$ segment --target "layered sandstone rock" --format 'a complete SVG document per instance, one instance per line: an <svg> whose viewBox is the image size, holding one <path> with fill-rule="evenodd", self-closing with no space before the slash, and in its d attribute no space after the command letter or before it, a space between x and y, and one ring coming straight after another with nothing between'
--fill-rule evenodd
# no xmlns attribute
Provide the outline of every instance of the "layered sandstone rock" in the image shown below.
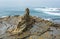
<svg viewBox="0 0 60 39"><path fill-rule="evenodd" d="M30 12L29 12L29 9L28 8L26 9L26 13L23 16L16 15L16 16L8 16L8 17L0 18L0 37L1 39L60 39L60 34L57 34L57 33L60 33L58 31L60 31L60 29L57 28L57 30L56 29L54 26L58 26L53 23L51 21L45 20L41 18L35 17L35 16L31 16L29 15ZM56 33L55 31L57 31ZM53 27L52 27L53 26Z"/></svg>

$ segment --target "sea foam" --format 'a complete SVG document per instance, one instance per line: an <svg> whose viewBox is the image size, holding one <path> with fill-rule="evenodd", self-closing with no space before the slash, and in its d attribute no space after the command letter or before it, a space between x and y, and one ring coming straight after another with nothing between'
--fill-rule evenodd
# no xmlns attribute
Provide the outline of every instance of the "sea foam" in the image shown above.
<svg viewBox="0 0 60 39"><path fill-rule="evenodd" d="M39 13L41 11L47 14L52 15L60 16L60 8L35 8L34 10L38 11ZM55 14L55 12L56 12L56 13ZM59 13L58 14L58 12L59 12Z"/></svg>

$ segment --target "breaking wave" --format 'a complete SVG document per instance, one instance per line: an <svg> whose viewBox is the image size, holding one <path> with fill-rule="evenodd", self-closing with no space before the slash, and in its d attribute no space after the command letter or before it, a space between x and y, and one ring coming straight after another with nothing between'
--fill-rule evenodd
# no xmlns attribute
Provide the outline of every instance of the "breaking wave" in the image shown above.
<svg viewBox="0 0 60 39"><path fill-rule="evenodd" d="M56 13L44 12L44 13L52 15L55 15L60 16L60 13Z"/></svg>
<svg viewBox="0 0 60 39"><path fill-rule="evenodd" d="M34 10L38 11L39 13L41 11L47 14L52 15L60 16L60 8L35 8Z"/></svg>

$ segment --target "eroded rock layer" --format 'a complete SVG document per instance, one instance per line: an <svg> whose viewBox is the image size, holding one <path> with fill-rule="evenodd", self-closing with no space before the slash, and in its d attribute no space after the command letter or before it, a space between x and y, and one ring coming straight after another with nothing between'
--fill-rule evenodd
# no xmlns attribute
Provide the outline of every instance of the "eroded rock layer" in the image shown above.
<svg viewBox="0 0 60 39"><path fill-rule="evenodd" d="M60 39L60 28L57 27L60 27L59 25L55 24L50 21L42 19L43 18L37 18L39 17L29 15L29 9L27 7L25 15L21 16L15 15L17 16L10 16L2 18L0 18L0 39Z"/></svg>

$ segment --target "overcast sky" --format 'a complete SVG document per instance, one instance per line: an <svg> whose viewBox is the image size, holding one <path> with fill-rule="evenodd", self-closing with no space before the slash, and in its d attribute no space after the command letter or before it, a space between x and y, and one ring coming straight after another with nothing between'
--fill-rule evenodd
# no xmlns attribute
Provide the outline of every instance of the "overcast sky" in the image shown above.
<svg viewBox="0 0 60 39"><path fill-rule="evenodd" d="M60 7L60 0L0 0L0 7Z"/></svg>

